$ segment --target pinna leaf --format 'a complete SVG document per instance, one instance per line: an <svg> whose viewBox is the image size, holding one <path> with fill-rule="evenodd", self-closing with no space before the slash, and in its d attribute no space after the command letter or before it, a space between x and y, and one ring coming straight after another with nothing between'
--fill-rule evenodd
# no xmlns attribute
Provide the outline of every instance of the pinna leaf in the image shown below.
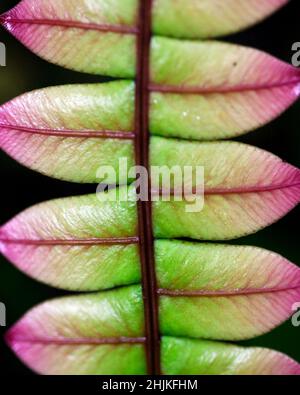
<svg viewBox="0 0 300 395"><path fill-rule="evenodd" d="M1 107L0 112L0 146L15 159L26 165L47 175L76 182L94 182L97 169L101 166L114 166L120 157L127 157L129 166L134 166L134 147L133 143L134 133L134 83L122 81L105 84L85 85L73 85L50 88L26 94Z"/></svg>
<svg viewBox="0 0 300 395"><path fill-rule="evenodd" d="M37 278L57 286L74 290L100 290L115 286L132 284L140 280L139 261L137 250L138 230L136 202L132 201L123 201L126 193L125 188L120 188L118 201L109 201L109 193L106 194L107 201L99 202L96 195L59 199L40 204L26 210L1 227L0 233L1 239L1 251L22 270ZM167 218L165 222L176 223L177 214ZM157 216L154 216L154 231L157 237ZM260 260L258 256L256 264L254 257L252 266L259 265ZM163 235L165 239L174 237L167 232ZM214 248L216 255L221 257L221 250ZM230 247L222 249L225 255L230 252ZM194 226L192 222L189 229L192 235ZM165 246L162 240L157 244ZM176 267L176 253L173 258ZM169 202L159 202L161 206ZM113 266L116 270L108 270ZM189 274L194 271L190 267ZM231 258L227 261L237 261ZM94 270L99 274L94 276ZM195 254L194 261L198 262ZM186 227L190 224L186 220ZM158 250L158 256L162 255ZM278 269L281 264L277 263Z"/></svg>
<svg viewBox="0 0 300 395"><path fill-rule="evenodd" d="M137 13L137 0L102 0L98 1L82 0L69 1L55 0L48 1L38 0L24 0L1 17L1 21L7 30L34 52L38 53L41 57L65 67L97 74L108 74L117 77L124 77L128 78L133 76L135 67L135 52Z"/></svg>
<svg viewBox="0 0 300 395"><path fill-rule="evenodd" d="M201 0L175 0L154 0L153 9L153 33L163 36L169 36L181 38L206 38L230 34L250 26L260 21L290 1L288 0Z"/></svg>
<svg viewBox="0 0 300 395"><path fill-rule="evenodd" d="M297 69L262 52L241 46L216 42L188 41L154 36L151 41L150 89L151 93L151 102L150 131L155 134L175 137L211 140L218 138L226 138L242 134L263 125L277 117L299 97L300 74ZM138 0L100 1L96 3L89 0L72 2L54 0L45 3L39 0L23 0L17 7L2 16L3 25L33 51L46 59L62 66L84 72L129 79L136 76L136 45ZM199 29L211 25L222 26L218 23L223 5L218 0L183 2L172 2L161 0L153 2L153 18L155 26L162 24L163 30L168 26L180 26L180 19L189 26L188 32L192 32L190 14L192 9L198 11L193 13ZM261 1L259 7L256 0L246 2L227 1L226 7L229 11L225 18L222 16L223 25L236 23L237 9L251 21L268 14L287 1ZM168 13L162 11L166 8L170 9ZM183 10L178 13L178 7ZM204 23L199 22L203 17Z"/></svg>
<svg viewBox="0 0 300 395"><path fill-rule="evenodd" d="M45 374L146 374L145 350L144 346L146 341L144 332L142 295L140 286L131 286L97 294L66 297L45 303L35 308L25 315L7 334L7 341L18 356L35 371ZM281 354L266 349L252 348L247 349L217 342L180 337L164 336L165 329L162 328L162 374L300 374L300 366L296 362Z"/></svg>
<svg viewBox="0 0 300 395"><path fill-rule="evenodd" d="M152 41L151 72L151 86L150 131L155 134L166 136L204 140L233 137L257 128L269 122L278 116L299 98L300 76L299 70L263 52L238 45L212 41L185 41L159 37L154 37Z"/></svg>

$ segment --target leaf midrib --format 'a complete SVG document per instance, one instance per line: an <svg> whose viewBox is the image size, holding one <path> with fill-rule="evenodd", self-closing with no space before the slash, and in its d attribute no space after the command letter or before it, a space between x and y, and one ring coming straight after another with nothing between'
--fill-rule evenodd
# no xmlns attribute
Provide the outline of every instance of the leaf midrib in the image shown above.
<svg viewBox="0 0 300 395"><path fill-rule="evenodd" d="M79 21L69 20L54 19L42 18L38 19L22 18L14 18L10 17L3 15L5 16L0 16L0 23L7 24L11 23L14 24L26 24L39 25L54 26L70 28L74 28L86 30L95 30L100 31L106 33L116 33L130 35L134 35L138 33L138 29L134 26L122 25L104 24L90 23L84 23Z"/></svg>
<svg viewBox="0 0 300 395"><path fill-rule="evenodd" d="M286 81L270 83L258 84L243 84L231 86L208 87L187 86L179 85L179 86L164 84L151 84L148 89L152 92L170 94L186 94L195 95L214 94L239 93L264 90L269 90L282 87L286 87L290 85L296 85L300 84L300 75L298 78L294 78Z"/></svg>
<svg viewBox="0 0 300 395"><path fill-rule="evenodd" d="M120 337L110 338L106 337L100 338L92 338L84 337L80 338L56 337L49 336L39 337L32 337L18 336L18 335L13 337L13 342L16 343L46 344L67 345L110 345L133 344L144 344L147 338L143 337ZM9 336L7 339L8 343L10 341Z"/></svg>
<svg viewBox="0 0 300 395"><path fill-rule="evenodd" d="M158 288L157 292L160 296L179 297L223 297L246 296L250 296L258 294L278 293L283 292L288 292L294 290L300 289L300 284L291 286L267 288L251 288L247 289L245 288L239 289L235 289L231 291L227 290L218 290L212 291L204 290L206 291L198 290L175 290L163 288Z"/></svg>
<svg viewBox="0 0 300 395"><path fill-rule="evenodd" d="M83 130L67 129L43 128L38 128L26 126L9 124L4 123L0 123L0 128L18 131L26 133L43 135L46 136L77 138L103 138L126 139L134 139L136 135L134 132L125 131L117 130L110 130L106 129L100 130L93 130L87 129Z"/></svg>

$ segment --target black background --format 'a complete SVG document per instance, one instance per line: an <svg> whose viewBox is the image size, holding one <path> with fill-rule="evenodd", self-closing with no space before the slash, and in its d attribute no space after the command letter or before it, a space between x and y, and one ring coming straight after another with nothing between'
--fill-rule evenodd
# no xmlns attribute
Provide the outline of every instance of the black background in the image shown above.
<svg viewBox="0 0 300 395"><path fill-rule="evenodd" d="M2 29L0 29L0 41L7 46L7 67L0 69L0 104L5 102L27 91L48 86L70 83L99 82L102 78L69 71L47 63L31 53ZM54 180L24 168L8 157L4 153L0 153L1 200L0 223L2 224L27 207L48 199L94 192L95 186L80 185ZM228 41L250 46L266 51L290 64L293 53L291 49L293 43L300 40L300 7L299 0L293 0L290 4L262 23L244 32L225 38ZM8 328L29 309L40 302L58 295L63 295L63 292L52 289L28 278L17 270L0 256L0 301L6 304ZM276 154L293 165L300 167L300 130L300 103L298 102L278 119L265 127L238 139L238 140L258 146ZM299 218L300 208L298 207L276 224L254 235L240 239L237 243L255 245L270 249L283 255L300 266L299 231ZM299 342L300 328L294 328L289 321L268 334L240 344L263 346L283 351L300 362L300 346ZM0 375L7 374L27 375L31 372L20 363L6 347L2 339L4 331L0 327ZM19 1L1 0L0 13L6 11Z"/></svg>

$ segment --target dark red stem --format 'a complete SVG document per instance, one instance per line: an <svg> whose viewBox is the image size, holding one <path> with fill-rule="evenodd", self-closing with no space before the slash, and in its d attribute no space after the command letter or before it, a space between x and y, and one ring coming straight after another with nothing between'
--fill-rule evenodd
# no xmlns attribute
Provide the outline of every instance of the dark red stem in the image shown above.
<svg viewBox="0 0 300 395"><path fill-rule="evenodd" d="M152 375L156 375L160 374L160 338L158 308L158 300L156 279L155 266L152 220L151 189L151 181L149 176L148 198L147 201L138 201L138 208L139 244L142 269L142 282L145 317L146 347L148 374ZM137 40L137 67L136 90L136 105L135 112L136 134L135 146L136 158L136 164L149 169L149 88L149 75L151 28L151 22L152 0L140 0L139 21Z"/></svg>

